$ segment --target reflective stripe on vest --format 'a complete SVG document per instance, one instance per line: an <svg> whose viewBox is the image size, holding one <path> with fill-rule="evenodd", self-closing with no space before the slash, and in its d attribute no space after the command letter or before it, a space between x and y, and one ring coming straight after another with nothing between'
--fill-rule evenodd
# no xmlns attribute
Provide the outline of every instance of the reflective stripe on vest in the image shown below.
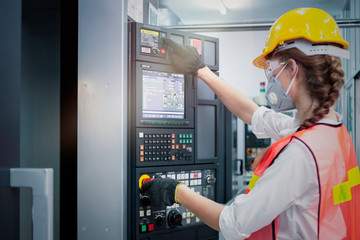
<svg viewBox="0 0 360 240"><path fill-rule="evenodd" d="M246 193L250 192L256 185L256 183L261 177L267 168L275 161L277 157L292 140L296 139L303 143L309 150L312 154L317 169L317 173L319 189L318 212L318 239L360 239L360 174L353 145L350 137L346 129L342 124L336 125L317 124L310 128L297 132L278 141L273 144L256 170L250 182ZM272 239L276 238L278 216L273 223L259 230L251 235L248 239ZM275 226L274 232L269 231L270 226Z"/></svg>
<svg viewBox="0 0 360 240"><path fill-rule="evenodd" d="M356 167L349 170L347 176L348 176L348 180L333 187L333 195L334 205L342 203L348 201L352 200L352 197L351 188L356 186L360 184L360 174L359 169L360 168Z"/></svg>

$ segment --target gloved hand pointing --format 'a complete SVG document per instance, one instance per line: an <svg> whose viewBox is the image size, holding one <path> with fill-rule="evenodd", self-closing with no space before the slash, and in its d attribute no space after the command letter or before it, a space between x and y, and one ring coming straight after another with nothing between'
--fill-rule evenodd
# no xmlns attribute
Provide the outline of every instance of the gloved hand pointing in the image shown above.
<svg viewBox="0 0 360 240"><path fill-rule="evenodd" d="M200 56L196 48L192 46L189 46L181 45L168 38L162 38L164 45L170 47L169 52L172 64L174 65L176 69L182 73L189 73L194 75L197 76L197 73L198 69L203 68L205 65L202 61Z"/></svg>
<svg viewBox="0 0 360 240"><path fill-rule="evenodd" d="M176 193L178 185L183 184L171 178L164 178L158 177L156 178L143 184L140 190L141 194L145 194L149 195L152 207L155 209L163 209L167 206L171 206L175 203L177 203L176 198Z"/></svg>

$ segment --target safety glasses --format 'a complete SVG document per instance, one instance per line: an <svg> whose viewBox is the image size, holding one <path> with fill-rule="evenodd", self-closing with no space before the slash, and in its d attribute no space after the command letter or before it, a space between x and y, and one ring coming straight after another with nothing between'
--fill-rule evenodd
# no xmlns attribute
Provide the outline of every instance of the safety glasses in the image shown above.
<svg viewBox="0 0 360 240"><path fill-rule="evenodd" d="M268 80L270 80L274 73L274 71L280 67L284 66L287 63L285 62L280 62L280 60L278 59L275 59L271 60L267 60L264 64L264 68L265 74Z"/></svg>

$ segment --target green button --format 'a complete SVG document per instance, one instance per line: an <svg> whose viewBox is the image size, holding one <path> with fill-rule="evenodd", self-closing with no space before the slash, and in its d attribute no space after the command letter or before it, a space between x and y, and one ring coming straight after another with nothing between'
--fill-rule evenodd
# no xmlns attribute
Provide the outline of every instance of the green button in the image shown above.
<svg viewBox="0 0 360 240"><path fill-rule="evenodd" d="M192 139L189 139L189 143L192 144Z"/></svg>
<svg viewBox="0 0 360 240"><path fill-rule="evenodd" d="M146 225L141 225L141 232L146 232Z"/></svg>
<svg viewBox="0 0 360 240"><path fill-rule="evenodd" d="M186 138L190 138L190 134L185 134L187 135Z"/></svg>
<svg viewBox="0 0 360 240"><path fill-rule="evenodd" d="M181 139L179 139L179 144L182 144L183 142L183 140Z"/></svg>
<svg viewBox="0 0 360 240"><path fill-rule="evenodd" d="M192 134L189 134L190 137L188 138L192 138Z"/></svg>
<svg viewBox="0 0 360 240"><path fill-rule="evenodd" d="M183 134L179 134L179 138L183 138Z"/></svg>

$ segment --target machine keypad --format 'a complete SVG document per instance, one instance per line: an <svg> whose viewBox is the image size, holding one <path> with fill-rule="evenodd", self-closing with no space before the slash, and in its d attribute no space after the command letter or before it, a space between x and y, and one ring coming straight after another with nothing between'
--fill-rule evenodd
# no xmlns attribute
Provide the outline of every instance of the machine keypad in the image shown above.
<svg viewBox="0 0 360 240"><path fill-rule="evenodd" d="M185 165L187 161L188 162L193 161L194 155L192 152L193 146L193 133L182 132L167 134L152 133L138 132L138 154L139 158L138 161L144 163L149 163L151 166L151 162L157 162L162 161L166 162L177 161L175 162L182 161Z"/></svg>

